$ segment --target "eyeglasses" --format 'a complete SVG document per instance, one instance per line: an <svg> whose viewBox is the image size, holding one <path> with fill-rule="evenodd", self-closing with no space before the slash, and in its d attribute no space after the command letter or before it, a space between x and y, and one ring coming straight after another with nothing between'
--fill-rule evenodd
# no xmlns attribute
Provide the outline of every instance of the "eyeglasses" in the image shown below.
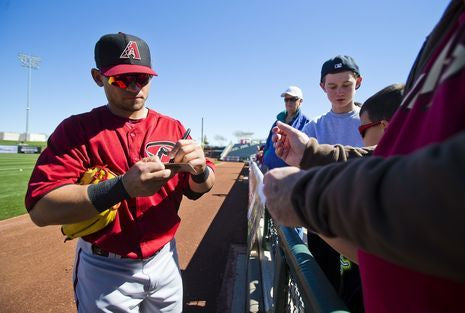
<svg viewBox="0 0 465 313"><path fill-rule="evenodd" d="M295 97L291 98L284 98L284 102L286 103L287 102L296 102L296 101L300 99L296 97Z"/></svg>
<svg viewBox="0 0 465 313"><path fill-rule="evenodd" d="M141 88L149 83L149 82L153 75L142 73L132 73L128 74L125 74L106 77L108 78L108 83L111 85L118 87L122 89L126 89L133 83L135 84L137 88Z"/></svg>
<svg viewBox="0 0 465 313"><path fill-rule="evenodd" d="M358 130L362 138L364 138L367 130L370 128L375 126L381 124L382 121L381 120L379 121L370 123L358 126Z"/></svg>

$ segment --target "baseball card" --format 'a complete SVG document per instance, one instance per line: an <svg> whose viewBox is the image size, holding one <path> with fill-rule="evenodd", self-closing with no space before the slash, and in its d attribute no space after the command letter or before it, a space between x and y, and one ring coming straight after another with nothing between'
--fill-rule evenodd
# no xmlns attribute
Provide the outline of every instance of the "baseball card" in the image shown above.
<svg viewBox="0 0 465 313"><path fill-rule="evenodd" d="M197 174L195 170L192 166L192 165L185 163L164 163L164 165L166 169L170 169L176 172L188 172L194 175Z"/></svg>

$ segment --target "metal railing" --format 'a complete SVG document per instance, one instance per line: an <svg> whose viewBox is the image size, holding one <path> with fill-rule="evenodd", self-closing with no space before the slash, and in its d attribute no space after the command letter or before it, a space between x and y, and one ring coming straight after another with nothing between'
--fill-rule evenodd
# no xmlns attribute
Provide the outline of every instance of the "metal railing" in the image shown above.
<svg viewBox="0 0 465 313"><path fill-rule="evenodd" d="M349 312L346 306L340 298L314 259L307 246L300 238L295 229L276 225L266 212L264 195L262 194L263 174L252 158L249 163L249 196L248 219L248 256L256 256L259 265L261 297L259 304L259 312L334 312ZM247 307L245 311L249 312L249 297L247 297ZM247 289L248 296L250 293L248 287Z"/></svg>

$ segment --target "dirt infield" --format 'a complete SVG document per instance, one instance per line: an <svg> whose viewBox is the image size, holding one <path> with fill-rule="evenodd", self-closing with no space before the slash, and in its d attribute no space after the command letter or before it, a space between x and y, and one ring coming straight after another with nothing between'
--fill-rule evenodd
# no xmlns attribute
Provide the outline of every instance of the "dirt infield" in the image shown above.
<svg viewBox="0 0 465 313"><path fill-rule="evenodd" d="M217 166L217 181L210 193L195 201L184 199L180 211L182 222L176 237L184 283L184 312L216 312L217 310L222 280L230 244L245 244L246 234L247 180L243 179L246 173L243 163L222 163ZM0 291L0 311L6 313L53 312L59 313L76 311L74 303L71 279L74 257L75 241L64 243L59 226L40 228L33 225L28 216L26 215L0 222L0 280L2 284Z"/></svg>

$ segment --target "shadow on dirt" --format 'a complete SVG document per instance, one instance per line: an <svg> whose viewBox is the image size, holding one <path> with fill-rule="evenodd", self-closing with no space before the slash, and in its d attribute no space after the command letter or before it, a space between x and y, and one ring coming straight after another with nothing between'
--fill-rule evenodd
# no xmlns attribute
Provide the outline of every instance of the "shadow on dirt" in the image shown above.
<svg viewBox="0 0 465 313"><path fill-rule="evenodd" d="M247 238L247 220L248 190L248 167L245 165L227 196L222 194L217 196L226 196L223 203L187 267L182 273L184 286L184 313L205 312L217 312L218 308L218 297L221 291L221 287L227 261L229 251L231 244L240 245L245 245Z"/></svg>

